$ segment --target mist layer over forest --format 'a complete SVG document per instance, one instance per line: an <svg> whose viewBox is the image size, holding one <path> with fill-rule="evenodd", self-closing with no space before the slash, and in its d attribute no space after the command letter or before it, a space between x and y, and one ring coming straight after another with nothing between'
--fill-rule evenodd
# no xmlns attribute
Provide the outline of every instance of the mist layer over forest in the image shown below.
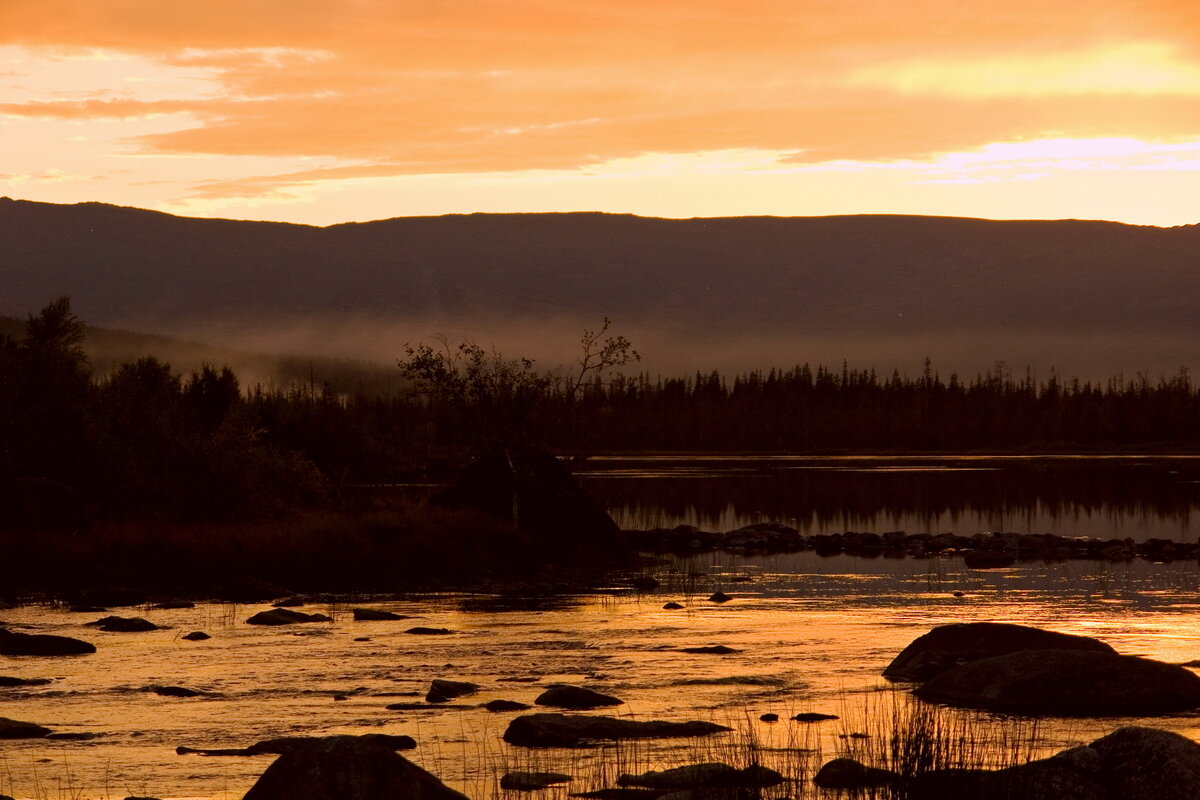
<svg viewBox="0 0 1200 800"><path fill-rule="evenodd" d="M393 365L407 342L428 341L438 333L533 358L546 368L573 358L580 332L609 316L643 354L642 370L665 375L715 370L730 373L807 363L915 373L928 356L941 373L974 376L1004 360L1013 370L1101 379L1114 375L1169 375L1196 360L1200 329L1200 290L1193 279L1200 260L1200 225L1166 229L1087 221L1017 222L894 216L664 220L605 214L511 214L405 218L326 227L187 218L98 204L64 206L3 199L1 203L0 313L19 316L63 294L89 324L165 334L241 351L333 356Z"/></svg>

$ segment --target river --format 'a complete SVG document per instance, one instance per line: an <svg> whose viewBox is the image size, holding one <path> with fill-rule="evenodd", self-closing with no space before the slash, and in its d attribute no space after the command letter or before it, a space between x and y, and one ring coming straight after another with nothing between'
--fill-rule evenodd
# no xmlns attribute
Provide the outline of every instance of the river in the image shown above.
<svg viewBox="0 0 1200 800"><path fill-rule="evenodd" d="M648 569L662 582L655 592L637 593L619 583L582 595L522 601L484 596L440 594L348 603L312 602L302 610L328 613L334 621L272 628L247 625L245 619L266 607L205 603L189 609L113 609L123 616L142 615L164 628L144 633L106 633L84 625L104 615L30 605L0 612L10 629L76 636L97 644L96 654L66 658L0 658L0 675L52 679L49 685L0 690L0 716L40 723L60 732L100 734L92 741L0 740L0 792L22 800L144 797L217 799L240 798L274 757L214 758L175 755L175 747L239 747L278 736L379 732L412 735L420 746L405 755L475 798L498 796L497 778L509 769L550 769L575 775L573 783L540 794L554 799L611 782L615 772L659 768L700 760L744 761L752 752L798 781L770 791L768 797L805 797L812 769L824 759L880 740L907 694L881 679L880 672L906 644L936 624L963 621L1011 621L1097 637L1123 652L1179 663L1200 657L1200 573L1195 562L1115 564L1075 561L975 572L956 559L872 559L804 553L757 558L716 553L659 561ZM586 750L529 750L506 745L500 737L515 712L491 713L477 706L493 698L530 702L546 685L557 682L587 685L626 701L608 713L643 719L709 719L736 729L704 740L668 740ZM713 493L717 474L656 478L706 487L687 505L645 506L642 484L665 470L613 460L610 476L584 474L584 480L628 523L638 511L670 524L701 523L726 527L786 508L803 517L805 504L794 483L778 481L779 498L758 508ZM1172 530L1178 539L1192 534L1192 464L1154 461L1145 480L1141 500L1123 488L1107 506L1079 499L1075 508L1093 510L1078 517L1039 499L1047 515L1101 534ZM906 472L885 461L836 478L888 482L906 475L889 498L913 491L932 500L910 517L897 517L877 494L874 523L859 507L826 524L812 511L809 531L893 529L943 503L939 489L912 483L915 475L946 477L946 471ZM982 729L1015 730L1040 754L1094 739L1129 720L1025 720L947 711ZM420 703L432 678L474 681L483 689L448 706L389 711L388 703ZM1200 716L1186 714L1139 721L1200 739ZM355 622L351 606L382 608L412 617L396 622ZM203 692L196 698L164 697L144 690L151 685L177 685ZM807 710L837 714L839 720L805 725L786 718ZM680 648L721 644L738 651L723 655L688 654ZM451 630L440 637L404 633L417 625ZM212 635L208 641L185 641L181 636L197 629ZM718 588L734 597L725 604L706 599ZM994 466L960 465L995 478ZM1092 475L1078 485L1121 481ZM958 533L971 513L958 507ZM760 722L763 713L776 713L782 722ZM840 738L867 732L873 739Z"/></svg>

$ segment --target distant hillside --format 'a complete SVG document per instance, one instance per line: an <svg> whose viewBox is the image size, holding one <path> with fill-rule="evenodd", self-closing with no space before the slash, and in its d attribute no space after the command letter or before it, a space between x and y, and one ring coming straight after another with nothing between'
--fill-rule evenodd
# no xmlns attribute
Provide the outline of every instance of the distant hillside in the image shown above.
<svg viewBox="0 0 1200 800"><path fill-rule="evenodd" d="M894 347L973 352L983 368L994 358L1020 359L1024 342L1044 365L1071 361L1053 348L1098 346L1121 356L1112 366L1176 364L1197 354L1190 341L1200 341L1200 226L1165 229L1089 221L999 221L899 216L664 220L594 213L448 216L394 219L321 228L289 224L182 218L156 212L90 203L66 206L4 199L0 201L0 313L22 315L60 294L71 294L77 311L87 322L160 331L209 331L233 324L258 331L269 324L291 327L349 321L410 323L404 334L525 324L565 320L563 331L610 316L641 334L642 340L677 352L733 342L749 354L758 340L765 349L785 338L798 357L810 351L818 360ZM312 348L313 337L300 335L280 342L281 349ZM398 353L398 341L366 356L374 358Z"/></svg>

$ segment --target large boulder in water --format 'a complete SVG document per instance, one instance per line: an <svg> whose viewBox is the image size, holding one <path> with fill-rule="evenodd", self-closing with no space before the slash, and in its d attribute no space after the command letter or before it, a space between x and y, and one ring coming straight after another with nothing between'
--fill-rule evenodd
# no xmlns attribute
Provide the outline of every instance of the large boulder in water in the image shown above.
<svg viewBox="0 0 1200 800"><path fill-rule="evenodd" d="M1124 727L1088 745L1072 748L1049 758L998 770L966 769L936 770L913 776L905 785L905 796L911 800L1060 800L1195 800L1200 782L1200 745L1173 732L1141 727Z"/></svg>
<svg viewBox="0 0 1200 800"><path fill-rule="evenodd" d="M1005 623L980 622L952 624L936 627L912 642L885 668L883 675L889 679L899 681L925 681L948 669L970 661L1026 650L1080 650L1093 652L1116 653L1110 645L1095 639Z"/></svg>
<svg viewBox="0 0 1200 800"><path fill-rule="evenodd" d="M650 721L638 721L602 716L592 716L551 713L540 713L517 717L511 721L503 736L504 741L517 745L531 747L581 747L593 741L650 738L695 737L732 730L727 727L704 721L674 722Z"/></svg>
<svg viewBox="0 0 1200 800"><path fill-rule="evenodd" d="M15 656L62 656L88 654L96 652L95 646L87 642L69 637L51 635L19 633L0 628L0 655Z"/></svg>
<svg viewBox="0 0 1200 800"><path fill-rule="evenodd" d="M1194 800L1200 792L1200 744L1175 733L1157 729L1130 726L1121 728L1106 736L1091 743L1090 748L1099 753L1104 784L1109 788L1110 796L1124 800Z"/></svg>
<svg viewBox="0 0 1200 800"><path fill-rule="evenodd" d="M541 450L528 448L493 452L469 464L454 486L432 498L435 504L450 508L479 510L543 537L570 538L575 541L612 541L619 533L618 527L604 510L582 490L565 464L554 456Z"/></svg>
<svg viewBox="0 0 1200 800"><path fill-rule="evenodd" d="M467 800L464 795L446 786L436 777L398 755L387 744L367 736L334 736L322 738L290 740L286 747L281 747L282 754L260 777L246 794L243 800L380 800Z"/></svg>
<svg viewBox="0 0 1200 800"><path fill-rule="evenodd" d="M1077 650L1024 650L994 657L970 661L940 673L913 691L915 695L925 700L954 706L1009 713L1069 716L1141 716L1200 708L1200 677L1180 666L1134 656L1123 656L1112 652Z"/></svg>

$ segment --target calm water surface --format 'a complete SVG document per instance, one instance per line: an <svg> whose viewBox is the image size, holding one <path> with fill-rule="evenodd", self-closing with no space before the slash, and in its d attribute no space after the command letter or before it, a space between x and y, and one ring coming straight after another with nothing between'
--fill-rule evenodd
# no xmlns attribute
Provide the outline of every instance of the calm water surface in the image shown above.
<svg viewBox="0 0 1200 800"><path fill-rule="evenodd" d="M1200 576L1196 563L1112 565L1078 561L983 572L964 569L961 560L886 560L800 553L759 559L710 554L656 566L663 587L651 594L613 593L563 598L548 606L501 604L487 598L440 595L372 605L413 616L402 622L353 622L347 606L309 606L334 616L334 622L262 629L244 621L263 606L202 605L188 610L117 610L122 616L142 615L167 628L149 633L103 633L83 625L102 616L37 607L0 611L0 618L15 629L77 636L97 644L97 654L66 659L0 658L0 675L54 679L49 686L0 690L0 716L101 736L89 742L0 741L0 794L47 800L138 797L240 798L273 759L177 756L174 747L239 747L276 736L379 732L414 735L420 746L405 755L477 799L498 796L497 777L509 769L550 769L578 776L570 791L597 788L598 774L743 758L750 740L763 748L764 761L805 782L779 787L771 796L810 797L806 771L848 746L839 734L883 731L891 711L906 698L878 676L896 653L934 625L960 621L1012 621L1101 638L1121 651L1178 663L1200 658ZM689 523L723 530L768 519L788 522L808 532L1006 530L1195 541L1198 458L866 458L688 459L592 459L581 472L585 483L628 529ZM476 705L497 698L528 702L555 681L588 685L626 700L614 713L641 719L710 719L736 731L697 741L670 740L580 751L512 749L499 739L513 713L490 714ZM1042 722L1035 745L1042 754L1093 739L1130 720ZM421 701L433 677L475 681L483 690L451 707L389 712L388 703ZM1200 716L1180 715L1148 722L1200 740ZM163 698L143 690L153 684L185 686L206 693L195 699ZM844 719L812 726L785 720L802 710L836 713ZM679 648L719 643L742 651L725 656L684 654ZM402 632L413 625L450 628L448 636L414 636ZM1020 723L949 711L997 727ZM722 606L705 599L718 588L735 597ZM180 636L205 629L213 639L189 643ZM757 719L768 711L785 719L771 725ZM669 599L686 604L681 612L661 609ZM541 794L559 800L568 788Z"/></svg>
<svg viewBox="0 0 1200 800"><path fill-rule="evenodd" d="M1145 539L1155 537L1195 542L1200 531L1200 462L1197 456L828 456L728 457L661 456L632 458L601 457L588 460L575 471L588 490L602 502L623 528L641 529L688 524L722 532L756 522L779 520L808 533L904 531L908 533L951 532L967 535L990 531Z"/></svg>
<svg viewBox="0 0 1200 800"><path fill-rule="evenodd" d="M837 735L879 727L866 716L899 702L878 675L899 649L937 623L970 620L1013 621L1099 637L1124 652L1177 662L1200 658L1200 575L1195 564L1103 565L1075 562L975 573L955 562L825 558L810 553L761 559L707 555L662 566L659 592L568 597L551 609L502 610L486 598L437 596L374 605L415 616L404 622L353 622L346 607L308 607L333 612L334 622L274 628L251 627L243 622L261 606L206 605L186 610L138 612L169 629L137 634L102 633L82 625L100 616L26 606L0 614L12 627L77 636L95 642L97 654L67 659L0 658L0 674L54 678L50 686L0 690L0 716L37 722L63 732L94 731L102 736L90 742L0 741L0 792L19 798L241 797L273 757L219 758L174 755L175 746L235 747L278 736L379 732L413 735L420 746L405 755L476 798L496 796L496 778L509 768L556 769L580 776L573 789L591 788L597 770L661 767L712 759L737 759L740 744L753 737L779 767L831 757L847 743ZM529 702L550 682L582 683L626 700L614 713L645 719L708 719L735 727L735 732L694 742L666 740L621 749L528 751L499 740L512 713L492 714L480 708L387 711L387 703L419 700L434 677L471 680L483 685L481 694L458 701L466 707L498 698ZM1096 738L1127 720L1043 722L1038 746L1045 752ZM1200 740L1200 717L1182 714L1149 722ZM207 693L196 699L165 698L141 690L151 684L187 686ZM843 720L812 726L785 720L801 710L842 714ZM723 656L684 654L679 647L720 643L743 651ZM415 624L452 629L449 636L413 636L401 631ZM178 637L197 628L214 635L208 642L187 642ZM719 587L736 598L721 606L705 599ZM785 721L768 725L757 719L764 712L777 712ZM804 787L782 786L777 795L804 796ZM661 609L671 598L686 603L682 612ZM797 747L821 750L821 756L797 754Z"/></svg>

